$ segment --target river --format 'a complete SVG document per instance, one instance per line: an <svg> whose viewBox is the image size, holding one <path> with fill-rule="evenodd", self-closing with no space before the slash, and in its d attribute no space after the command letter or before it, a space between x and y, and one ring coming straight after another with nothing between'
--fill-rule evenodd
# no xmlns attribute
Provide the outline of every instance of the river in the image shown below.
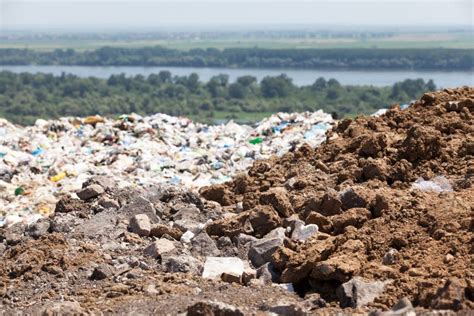
<svg viewBox="0 0 474 316"><path fill-rule="evenodd" d="M315 70L293 69L250 69L216 68L174 67L154 67L102 66L63 66L59 65L45 66L38 65L18 66L6 66L0 65L0 71L5 70L14 72L45 73L50 73L59 76L62 72L76 75L80 77L90 77L107 78L111 75L124 73L128 76L134 76L140 74L145 76L165 70L169 71L174 75L182 76L197 73L201 81L208 81L211 77L221 74L227 74L231 83L240 76L249 75L255 76L259 81L266 76L275 76L284 73L293 79L293 83L299 86L308 85L312 84L319 76L328 79L334 78L344 85L360 85L389 86L397 82L407 79L416 79L421 78L425 80L433 79L437 87L441 87L445 88L466 85L474 86L474 77L472 71L455 71L451 72L441 71L414 71L404 70L400 71L394 70Z"/></svg>

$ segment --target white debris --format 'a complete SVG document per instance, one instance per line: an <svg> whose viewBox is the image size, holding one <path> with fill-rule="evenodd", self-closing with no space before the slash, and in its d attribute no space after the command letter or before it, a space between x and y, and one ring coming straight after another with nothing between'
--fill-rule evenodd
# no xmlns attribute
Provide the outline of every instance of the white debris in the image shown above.
<svg viewBox="0 0 474 316"><path fill-rule="evenodd" d="M180 241L184 243L190 243L192 239L193 239L195 235L192 231L189 230L185 232L181 237Z"/></svg>
<svg viewBox="0 0 474 316"><path fill-rule="evenodd" d="M222 274L222 273L226 273L241 276L244 271L244 265L243 261L239 258L235 257L206 257L206 262L205 260L202 276L203 278L216 279L220 279Z"/></svg>
<svg viewBox="0 0 474 316"><path fill-rule="evenodd" d="M424 180L423 178L419 178L413 183L412 184L411 188L417 190L421 190L421 191L441 193L442 192L452 192L453 190L451 185L446 177L442 176L436 176L436 177L430 180Z"/></svg>
<svg viewBox="0 0 474 316"><path fill-rule="evenodd" d="M282 155L291 148L306 143L315 147L325 140L325 133L334 122L329 114L319 111L300 113L278 113L252 126L237 124L231 121L223 125L207 125L193 122L186 118L160 114L144 117L135 114L122 116L117 119L107 119L96 116L84 118L62 118L58 120L38 120L34 126L21 127L0 118L0 217L10 214L16 214L22 217L38 214L46 215L52 212L59 196L71 194L82 189L82 183L94 176L103 175L117 182L118 188L159 184L170 184L185 185L191 189L227 181L235 174L247 169L257 159L265 159L273 154Z"/></svg>
<svg viewBox="0 0 474 316"><path fill-rule="evenodd" d="M291 238L298 241L304 242L309 238L316 234L318 231L318 226L315 224L309 224L307 225L296 225L292 233Z"/></svg>

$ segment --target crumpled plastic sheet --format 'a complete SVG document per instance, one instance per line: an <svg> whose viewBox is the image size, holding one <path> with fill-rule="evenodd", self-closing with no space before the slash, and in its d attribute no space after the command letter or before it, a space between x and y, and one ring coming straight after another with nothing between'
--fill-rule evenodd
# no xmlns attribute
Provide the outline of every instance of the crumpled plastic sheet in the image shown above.
<svg viewBox="0 0 474 316"><path fill-rule="evenodd" d="M423 178L419 178L413 183L412 184L411 188L417 190L428 192L434 192L438 193L445 192L450 192L454 191L448 179L444 176L437 176L429 180L424 180Z"/></svg>
<svg viewBox="0 0 474 316"><path fill-rule="evenodd" d="M96 175L106 175L117 181L119 187L147 185L169 183L194 188L227 181L234 175L247 169L255 160L268 158L273 154L282 155L296 145L307 143L313 147L325 140L325 133L335 122L329 114L319 111L299 113L277 113L259 122L253 126L237 124L232 121L222 125L207 125L193 122L187 118L158 114L144 117L134 114L121 116L116 119L105 119L100 117L76 118L62 118L58 120L37 120L34 126L22 127L0 118L0 226L6 222L5 215L20 216L50 213L60 196L79 190L83 182Z"/></svg>

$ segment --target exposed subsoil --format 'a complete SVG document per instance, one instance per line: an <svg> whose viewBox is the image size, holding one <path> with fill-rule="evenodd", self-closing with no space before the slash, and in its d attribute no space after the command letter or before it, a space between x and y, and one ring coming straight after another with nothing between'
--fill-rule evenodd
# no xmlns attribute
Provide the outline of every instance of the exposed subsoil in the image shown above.
<svg viewBox="0 0 474 316"><path fill-rule="evenodd" d="M443 310L469 315L474 308L473 250L474 162L474 88L465 87L426 94L405 111L394 105L385 115L344 120L328 133L328 140L316 149L304 146L281 157L255 162L248 172L225 184L202 188L199 194L180 188L164 186L118 190L110 179L98 177L83 185L85 189L99 186L103 189L82 200L65 197L58 203L54 214L28 227L19 224L0 230L0 310L6 314L157 314L223 315L264 314L269 311L297 315L309 313L365 313L389 309L402 298L408 298L416 311ZM237 257L249 263L249 249L257 239L267 240L280 227L285 227L286 236L270 258L275 279L241 284L201 278L202 266L208 256ZM346 302L340 294L341 286L357 277L384 284L383 290L367 303ZM445 176L453 188L440 193L413 189L411 184L420 177L429 180L437 176ZM304 242L291 237L298 220L318 225L319 231ZM153 228L140 234L131 231L131 217L145 213ZM150 256L146 248L156 240L172 244L171 249ZM293 283L296 293L280 287L278 283ZM191 230L195 235L191 241L184 238ZM257 268L251 261L248 266Z"/></svg>

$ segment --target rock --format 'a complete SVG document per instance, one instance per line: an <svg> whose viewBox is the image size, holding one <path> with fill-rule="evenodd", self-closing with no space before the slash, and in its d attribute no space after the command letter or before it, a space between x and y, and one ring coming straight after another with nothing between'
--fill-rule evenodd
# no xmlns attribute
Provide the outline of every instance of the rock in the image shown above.
<svg viewBox="0 0 474 316"><path fill-rule="evenodd" d="M202 301L192 305L187 308L187 315L190 316L242 316L245 314L241 310L231 305L226 304L221 302L210 301L206 302Z"/></svg>
<svg viewBox="0 0 474 316"><path fill-rule="evenodd" d="M116 188L117 187L117 183L110 177L106 176L94 176L86 181L82 184L82 188L84 188L88 187L92 185L98 185L102 187L105 191L109 192Z"/></svg>
<svg viewBox="0 0 474 316"><path fill-rule="evenodd" d="M296 226L292 233L291 238L292 239L298 241L304 242L309 238L316 234L318 231L318 226L314 224L310 224L308 225L300 225Z"/></svg>
<svg viewBox="0 0 474 316"><path fill-rule="evenodd" d="M413 316L417 315L409 299L405 297L405 298L400 299L389 311L377 313L373 313L373 316Z"/></svg>
<svg viewBox="0 0 474 316"><path fill-rule="evenodd" d="M275 187L261 194L260 201L263 205L272 205L275 210L283 217L287 217L291 216L294 212L293 208L288 198L286 189L282 187Z"/></svg>
<svg viewBox="0 0 474 316"><path fill-rule="evenodd" d="M233 246L232 240L229 237L225 236L223 236L219 238L216 243L217 247L222 250L222 249L230 247L234 247Z"/></svg>
<svg viewBox="0 0 474 316"><path fill-rule="evenodd" d="M278 315L299 316L307 315L307 314L302 307L297 305L298 304L290 303L278 303L274 305L267 311Z"/></svg>
<svg viewBox="0 0 474 316"><path fill-rule="evenodd" d="M191 243L191 242L195 235L192 231L187 231L181 236L180 240L182 243L186 243L187 244Z"/></svg>
<svg viewBox="0 0 474 316"><path fill-rule="evenodd" d="M354 277L349 281L343 284L337 289L336 294L339 300L341 308L349 307L356 308L362 307L374 301L375 298L382 294L385 288L389 281L372 281L366 280L360 277Z"/></svg>
<svg viewBox="0 0 474 316"><path fill-rule="evenodd" d="M133 198L129 203L123 206L120 210L121 213L130 217L140 214L144 214L148 216L150 220L153 224L160 222L160 218L157 213L157 211L152 202L142 196L138 196Z"/></svg>
<svg viewBox="0 0 474 316"><path fill-rule="evenodd" d="M82 315L86 312L84 310L78 302L66 301L62 301L64 302L57 302L53 303L48 306L42 311L41 315L46 316L72 315Z"/></svg>
<svg viewBox="0 0 474 316"><path fill-rule="evenodd" d="M398 251L395 249L392 248L390 249L384 255L382 263L385 265L391 265L395 264L396 260L396 255L397 257Z"/></svg>
<svg viewBox="0 0 474 316"><path fill-rule="evenodd" d="M150 232L150 236L155 237L161 238L163 235L167 235L172 237L174 239L179 241L181 238L183 234L183 232L176 228L161 224L155 224L157 225L153 225Z"/></svg>
<svg viewBox="0 0 474 316"><path fill-rule="evenodd" d="M128 227L131 232L135 233L140 236L149 236L149 235L151 231L151 223L149 217L145 214L137 214L130 219L130 222Z"/></svg>
<svg viewBox="0 0 474 316"><path fill-rule="evenodd" d="M174 221L174 226L172 227L176 227L178 229L183 232L190 231L194 233L198 233L202 229L204 225L196 221L192 220L182 219L183 220L178 220Z"/></svg>
<svg viewBox="0 0 474 316"><path fill-rule="evenodd" d="M110 198L106 197L102 197L99 201L99 205L106 209L118 209L120 208L120 204L116 201Z"/></svg>
<svg viewBox="0 0 474 316"><path fill-rule="evenodd" d="M191 273L196 275L200 275L202 270L202 263L197 259L189 255L181 255L177 256L165 254L162 257L162 264L167 272L174 272Z"/></svg>
<svg viewBox="0 0 474 316"><path fill-rule="evenodd" d="M246 245L247 243L259 241L258 240L257 238L250 235L244 234L242 233L234 237L234 243L238 246Z"/></svg>
<svg viewBox="0 0 474 316"><path fill-rule="evenodd" d="M210 223L206 228L207 233L212 236L224 236L233 237L241 233L250 235L254 235L257 237L261 237L268 233L272 230L280 226L281 220L277 212L271 206L261 205L249 210L241 213L235 216L228 218L223 218Z"/></svg>
<svg viewBox="0 0 474 316"><path fill-rule="evenodd" d="M175 246L173 242L169 240L162 238L158 240L153 242L144 249L144 254L152 257L157 258L161 256L162 254L173 251L175 248Z"/></svg>
<svg viewBox="0 0 474 316"><path fill-rule="evenodd" d="M191 246L192 246L191 250L193 254L196 254L202 256L215 256L213 257L219 256L221 252L220 251L217 247L215 241L211 238L209 236L206 232L202 232L198 234L191 240Z"/></svg>
<svg viewBox="0 0 474 316"><path fill-rule="evenodd" d="M90 280L101 280L109 278L114 275L114 270L112 266L106 264L102 264L97 267L95 267L90 278L92 279Z"/></svg>
<svg viewBox="0 0 474 316"><path fill-rule="evenodd" d="M246 285L247 285L252 281L250 280L256 279L256 274L257 274L256 270L255 270L251 268L247 267L248 268L245 268L243 273L242 276L242 283Z"/></svg>
<svg viewBox="0 0 474 316"><path fill-rule="evenodd" d="M457 311L461 309L462 303L465 299L465 289L462 285L460 281L454 278L449 278L445 283L443 287L438 289L431 303L431 308L436 309L449 310L453 310Z"/></svg>
<svg viewBox="0 0 474 316"><path fill-rule="evenodd" d="M242 275L239 275L235 273L227 273L225 272L221 274L221 280L224 282L229 283L233 283L242 284Z"/></svg>
<svg viewBox="0 0 474 316"><path fill-rule="evenodd" d="M51 224L49 220L47 219L41 219L32 225L28 227L27 231L30 236L36 239L40 237L49 233L49 231Z"/></svg>
<svg viewBox="0 0 474 316"><path fill-rule="evenodd" d="M77 196L82 200L86 201L96 197L104 193L105 191L102 186L101 186L97 184L93 184L85 188L78 192L77 191Z"/></svg>
<svg viewBox="0 0 474 316"><path fill-rule="evenodd" d="M11 183L11 179L13 178L13 173L9 170L6 168L0 167L0 181L5 181L3 182Z"/></svg>
<svg viewBox="0 0 474 316"><path fill-rule="evenodd" d="M352 188L348 188L340 194L343 209L346 210L354 208L365 208L368 204L364 197L362 196L356 191Z"/></svg>
<svg viewBox="0 0 474 316"><path fill-rule="evenodd" d="M274 238L270 239L266 239L260 240L254 243L250 248L248 254L249 259L255 267L259 267L270 261L272 255L276 250L284 242L279 238Z"/></svg>
<svg viewBox="0 0 474 316"><path fill-rule="evenodd" d="M220 279L223 272L224 273L229 273L241 276L244 270L244 265L243 261L239 258L235 257L207 257L205 262L203 271L202 276L203 278L216 279Z"/></svg>
<svg viewBox="0 0 474 316"><path fill-rule="evenodd" d="M280 281L280 276L276 271L272 263L268 262L258 268L256 272L256 277L261 280L266 284L276 283Z"/></svg>
<svg viewBox="0 0 474 316"><path fill-rule="evenodd" d="M286 229L282 227L277 227L279 228L276 228L267 234L263 237L265 239L278 238L283 240L286 236Z"/></svg>

